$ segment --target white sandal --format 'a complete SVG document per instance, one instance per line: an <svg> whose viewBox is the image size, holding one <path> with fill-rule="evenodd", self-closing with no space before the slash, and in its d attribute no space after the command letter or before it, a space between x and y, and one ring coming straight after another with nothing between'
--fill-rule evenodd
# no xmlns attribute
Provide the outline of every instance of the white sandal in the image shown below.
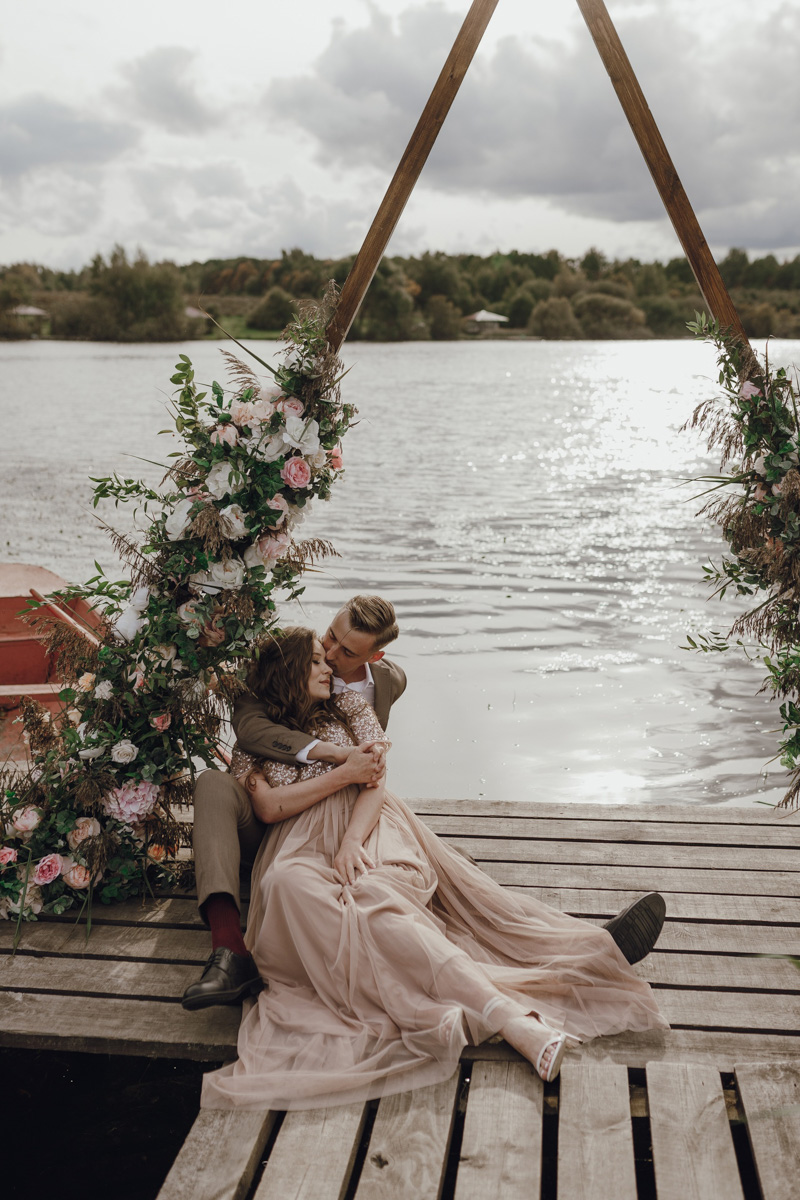
<svg viewBox="0 0 800 1200"><path fill-rule="evenodd" d="M541 1079L548 1084L558 1076L564 1053L567 1047L567 1035L562 1033L545 1044L536 1061L535 1068ZM546 1071L542 1071L542 1062L547 1052L550 1048L554 1048L550 1063Z"/></svg>

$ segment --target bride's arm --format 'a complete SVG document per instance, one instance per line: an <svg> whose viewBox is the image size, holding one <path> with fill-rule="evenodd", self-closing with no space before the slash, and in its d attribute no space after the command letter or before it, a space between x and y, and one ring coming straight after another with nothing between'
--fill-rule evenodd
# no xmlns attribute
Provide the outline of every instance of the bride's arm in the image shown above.
<svg viewBox="0 0 800 1200"><path fill-rule="evenodd" d="M377 785L362 788L354 806L350 820L337 853L333 862L334 868L347 883L355 882L357 871L365 872L376 864L364 849L364 843L376 825L385 799L385 776Z"/></svg>
<svg viewBox="0 0 800 1200"><path fill-rule="evenodd" d="M376 770L376 762L372 749L349 748L349 755L344 763L312 778L274 787L270 786L265 779L252 771L244 781L255 815L263 822L269 824L279 822L306 810L339 790L352 784L362 785L362 791L356 803L356 808L363 793L373 796L382 789L381 783L366 790L366 785L374 782Z"/></svg>

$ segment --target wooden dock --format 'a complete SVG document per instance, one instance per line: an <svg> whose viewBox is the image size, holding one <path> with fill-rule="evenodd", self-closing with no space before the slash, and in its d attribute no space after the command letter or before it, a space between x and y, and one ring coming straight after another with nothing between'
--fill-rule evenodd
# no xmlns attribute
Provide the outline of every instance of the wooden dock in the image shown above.
<svg viewBox="0 0 800 1200"><path fill-rule="evenodd" d="M559 1081L547 1086L502 1042L466 1051L459 1074L443 1084L364 1105L292 1114L201 1112L160 1193L160 1200L313 1200L483 1200L551 1197L555 1200L717 1200L791 1200L800 1192L800 816L761 809L428 801L413 802L434 831L468 851L500 884L527 891L572 914L603 921L643 891L660 890L667 900L667 922L656 951L636 968L652 984L673 1031L599 1039L567 1054ZM94 911L90 939L69 915L24 926L20 950L12 957L12 926L0 929L0 1046L220 1062L235 1056L238 1009L186 1013L177 1002L186 985L198 976L210 945L190 897L168 897Z"/></svg>

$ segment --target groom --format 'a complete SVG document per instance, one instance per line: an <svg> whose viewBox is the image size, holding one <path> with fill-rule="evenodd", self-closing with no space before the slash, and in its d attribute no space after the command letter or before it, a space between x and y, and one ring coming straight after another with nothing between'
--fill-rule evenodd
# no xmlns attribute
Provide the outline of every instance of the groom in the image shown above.
<svg viewBox="0 0 800 1200"><path fill-rule="evenodd" d="M212 951L200 980L187 987L181 1004L191 1010L239 1001L260 987L260 978L242 937L239 898L240 863L251 864L268 827L255 818L247 793L230 773L210 769L198 776L194 798L194 850L199 910L212 935ZM392 604L378 596L352 597L335 616L322 639L327 664L334 669L333 690L338 694L348 689L361 693L374 709L382 727L386 729L392 705L404 692L407 678L400 666L384 657L384 647L396 639L399 633ZM240 747L249 754L290 764L305 764L316 759L342 764L353 751L271 723L259 701L245 695L233 706L232 723ZM662 896L649 892L604 924L630 964L638 961L650 953L663 927L665 908ZM372 776L359 782L377 782L384 770L383 765L372 767ZM331 793L342 785L331 782ZM317 782L324 789L325 774Z"/></svg>
<svg viewBox="0 0 800 1200"><path fill-rule="evenodd" d="M211 769L200 774L195 787L193 839L199 910L212 935L212 952L200 980L187 987L182 1001L184 1008L195 1009L236 1002L260 986L258 973L242 938L239 897L240 864L251 865L268 827L256 819L247 793L230 773ZM396 639L399 633L393 606L379 596L352 597L335 616L322 639L327 664L334 669L333 692L357 691L374 709L382 728L386 728L392 706L406 688L406 675L398 665L384 657L384 647ZM352 750L270 722L260 701L246 694L235 702L231 721L238 744L246 753L296 766L322 759L343 766ZM363 776L350 782L376 783L386 770L382 761L363 765ZM329 793L324 790L329 773L318 778L322 798L343 786L332 778Z"/></svg>

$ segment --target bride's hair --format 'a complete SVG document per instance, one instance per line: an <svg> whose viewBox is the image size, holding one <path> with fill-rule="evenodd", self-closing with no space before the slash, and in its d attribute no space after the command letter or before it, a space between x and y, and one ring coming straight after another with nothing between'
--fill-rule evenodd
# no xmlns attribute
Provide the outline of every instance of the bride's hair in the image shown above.
<svg viewBox="0 0 800 1200"><path fill-rule="evenodd" d="M341 710L336 695L324 700L311 699L308 689L316 636L312 630L302 627L287 627L269 635L257 647L256 656L247 677L248 690L264 705L267 714L272 721L290 728L314 734L321 723L332 720L343 726L356 742L355 736L346 713Z"/></svg>

